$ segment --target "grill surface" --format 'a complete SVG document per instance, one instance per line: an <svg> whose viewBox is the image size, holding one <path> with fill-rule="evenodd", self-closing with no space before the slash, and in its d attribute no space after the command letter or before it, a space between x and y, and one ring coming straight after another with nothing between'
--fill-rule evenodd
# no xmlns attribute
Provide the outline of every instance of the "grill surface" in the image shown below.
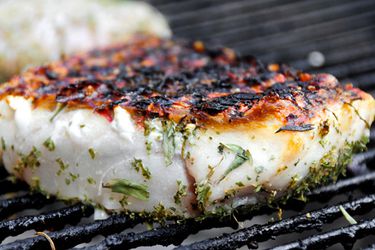
<svg viewBox="0 0 375 250"><path fill-rule="evenodd" d="M375 193L373 192L375 181L374 163L375 159L375 130L372 129L369 151L355 156L353 162L348 168L348 175L337 183L311 191L308 195L309 203L291 201L283 207L284 213L282 221L275 216L275 209L265 207L256 212L242 211L219 220L210 218L200 221L188 220L177 223L169 222L164 225L155 225L154 229L148 229L144 226L138 226L133 231L125 230L146 222L138 216L130 217L126 215L114 215L105 220L93 221L94 208L80 203L53 210L48 209L57 202L52 198L48 199L39 194L28 194L26 184L9 181L5 172L0 168L0 220L0 238L5 240L0 249L50 249L49 236L57 249L71 248L81 243L88 242L97 235L107 236L104 240L98 240L90 246L80 246L89 249L126 249L140 246L171 245L180 245L177 249L232 249L244 246L251 248L296 249L313 249L335 247L375 249L375 238L366 236L375 234L375 214L372 210L375 204ZM351 82L375 95L375 0L334 0L330 1L318 0L305 1L289 0L282 1L272 0L185 0L181 1L163 0L150 0L152 4L161 10L168 18L176 36L202 40L235 48L243 54L252 54L267 62L285 62L303 70L330 72L344 82ZM195 240L183 241L191 235L205 229L224 228L228 229L226 234L216 233L216 237L208 236ZM18 235L30 229L46 232L48 236L29 237L15 241L6 237ZM351 225L343 219L342 208L357 219L358 224ZM263 216L267 222L270 218L277 218L268 223L254 224L254 219L244 225L240 222ZM35 215L35 209L46 207L49 211ZM365 237L365 242L358 240ZM23 213L14 217L17 212ZM203 231L199 235L207 235ZM277 236L277 241L271 241Z"/></svg>

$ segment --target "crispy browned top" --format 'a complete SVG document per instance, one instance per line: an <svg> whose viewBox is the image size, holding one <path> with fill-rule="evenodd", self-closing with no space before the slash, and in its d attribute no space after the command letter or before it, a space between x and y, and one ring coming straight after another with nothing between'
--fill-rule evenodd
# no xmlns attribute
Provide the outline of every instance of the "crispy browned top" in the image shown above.
<svg viewBox="0 0 375 250"><path fill-rule="evenodd" d="M266 67L253 57L240 57L233 50L226 48L206 48L202 42L191 42L162 39L139 35L133 38L128 43L73 56L45 66L33 68L0 87L0 96L13 95L21 95L33 99L35 106L46 106L45 103L56 104L56 102L65 104L71 108L91 108L111 121L113 108L119 104L136 117L163 117L175 120L186 118L204 122L226 123L258 120L270 115L275 115L284 119L286 124L301 126L331 101L347 101L360 98L362 92L350 86L341 86L334 77L326 74L313 75L294 70L286 66L273 64Z"/></svg>

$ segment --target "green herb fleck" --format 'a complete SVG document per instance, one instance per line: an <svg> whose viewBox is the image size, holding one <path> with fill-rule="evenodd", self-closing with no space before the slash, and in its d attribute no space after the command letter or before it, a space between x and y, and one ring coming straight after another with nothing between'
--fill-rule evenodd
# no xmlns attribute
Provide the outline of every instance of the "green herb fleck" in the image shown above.
<svg viewBox="0 0 375 250"><path fill-rule="evenodd" d="M81 128L83 128L87 125L84 124L80 124L79 127Z"/></svg>
<svg viewBox="0 0 375 250"><path fill-rule="evenodd" d="M55 149L55 145L52 139L49 137L48 139L44 141L43 145L50 151L54 151Z"/></svg>
<svg viewBox="0 0 375 250"><path fill-rule="evenodd" d="M40 178L36 176L33 176L32 179L31 188L32 190L37 192L41 192L40 182Z"/></svg>
<svg viewBox="0 0 375 250"><path fill-rule="evenodd" d="M143 160L134 158L133 162L131 164L134 169L138 172L141 171L142 175L147 179L150 179L151 177L151 173L149 169L143 165L142 161Z"/></svg>
<svg viewBox="0 0 375 250"><path fill-rule="evenodd" d="M344 103L352 107L354 111L359 118L361 120L365 123L366 127L366 128L370 128L372 126L366 121L368 120L366 120L362 117L361 116L359 113L359 111L351 104L353 103L346 102Z"/></svg>
<svg viewBox="0 0 375 250"><path fill-rule="evenodd" d="M70 172L69 175L71 178L72 182L73 182L77 179L79 178L79 174L74 174Z"/></svg>
<svg viewBox="0 0 375 250"><path fill-rule="evenodd" d="M66 185L70 185L71 184L71 180L69 178L65 178L65 181Z"/></svg>
<svg viewBox="0 0 375 250"><path fill-rule="evenodd" d="M92 177L88 177L87 180L88 183L94 185L96 184L96 182Z"/></svg>
<svg viewBox="0 0 375 250"><path fill-rule="evenodd" d="M164 120L162 121L163 135L163 146L165 161L166 165L168 166L172 164L172 160L175 152L175 140L174 136L175 132L175 126L173 122Z"/></svg>
<svg viewBox="0 0 375 250"><path fill-rule="evenodd" d="M178 188L176 194L174 196L174 200L176 204L181 204L181 199L182 197L187 195L187 186L182 184L182 181L181 180L177 180L177 186Z"/></svg>
<svg viewBox="0 0 375 250"><path fill-rule="evenodd" d="M255 187L255 191L256 193L261 191L262 187L262 186L263 185L259 184Z"/></svg>
<svg viewBox="0 0 375 250"><path fill-rule="evenodd" d="M1 142L2 150L5 151L6 149L6 145L5 141L3 137L1 137Z"/></svg>
<svg viewBox="0 0 375 250"><path fill-rule="evenodd" d="M240 181L235 183L238 187L241 187L246 186Z"/></svg>
<svg viewBox="0 0 375 250"><path fill-rule="evenodd" d="M347 221L351 224L357 224L357 222L345 209L341 204L339 207L339 208L342 213Z"/></svg>
<svg viewBox="0 0 375 250"><path fill-rule="evenodd" d="M218 148L219 152L223 152L224 148L225 148L235 153L236 153L234 160L232 162L224 173L219 182L223 180L228 174L240 166L247 161L249 161L251 165L253 161L249 150L246 150L239 146L234 144L224 144L220 143Z"/></svg>
<svg viewBox="0 0 375 250"><path fill-rule="evenodd" d="M236 189L228 189L230 190L225 190L225 194L224 199L227 200L225 199L229 199L233 197L234 197L237 191Z"/></svg>
<svg viewBox="0 0 375 250"><path fill-rule="evenodd" d="M121 200L119 200L119 202L122 207L123 208L130 204L128 201L128 198L125 194Z"/></svg>
<svg viewBox="0 0 375 250"><path fill-rule="evenodd" d="M59 165L60 169L58 170L57 175L60 176L62 172L66 170L68 167L69 169L69 164L65 164L61 158L57 158L56 161Z"/></svg>
<svg viewBox="0 0 375 250"><path fill-rule="evenodd" d="M256 166L255 168L255 172L258 174L260 174L264 171L264 167L262 166Z"/></svg>
<svg viewBox="0 0 375 250"><path fill-rule="evenodd" d="M152 142L147 140L145 141L147 142L145 142L147 154L150 155L151 154L152 146Z"/></svg>
<svg viewBox="0 0 375 250"><path fill-rule="evenodd" d="M212 192L211 193L211 188L209 184L207 183L199 183L201 184L197 185L195 190L197 197L198 208L202 211L204 211L206 205Z"/></svg>
<svg viewBox="0 0 375 250"><path fill-rule="evenodd" d="M137 199L144 200L144 201L148 200L149 196L148 186L143 184L139 184L125 179L116 179L112 180L108 183L102 186L105 188L109 188L115 193L120 193L129 196L131 196Z"/></svg>
<svg viewBox="0 0 375 250"><path fill-rule="evenodd" d="M209 181L214 173L215 169L213 166L209 165L208 164L208 168L209 170L207 174L207 178Z"/></svg>
<svg viewBox="0 0 375 250"><path fill-rule="evenodd" d="M50 117L50 122L52 122L57 115L66 107L66 104L64 104L58 103L57 108L55 112L51 118Z"/></svg>
<svg viewBox="0 0 375 250"><path fill-rule="evenodd" d="M95 159L96 155L95 150L93 148L89 148L88 150L89 156L90 154L91 159Z"/></svg>
<svg viewBox="0 0 375 250"><path fill-rule="evenodd" d="M33 145L32 149L28 155L19 154L20 156L20 160L17 164L15 168L15 171L22 173L24 169L28 168L33 169L35 169L39 167L40 165L39 157L41 156L41 152L35 147Z"/></svg>

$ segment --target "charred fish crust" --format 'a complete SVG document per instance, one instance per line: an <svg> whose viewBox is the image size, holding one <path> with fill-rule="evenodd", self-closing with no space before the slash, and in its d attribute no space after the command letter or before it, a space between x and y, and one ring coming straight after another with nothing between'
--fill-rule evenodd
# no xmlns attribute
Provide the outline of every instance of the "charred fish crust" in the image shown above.
<svg viewBox="0 0 375 250"><path fill-rule="evenodd" d="M206 112L210 115L215 115L223 111L228 109L229 107L233 107L236 109L240 108L240 104L246 105L247 107L251 108L252 105L261 98L261 96L254 93L233 93L235 94L230 94L225 96L214 98L210 100L201 100L200 102L196 103L196 106L198 110Z"/></svg>
<svg viewBox="0 0 375 250"><path fill-rule="evenodd" d="M326 103L339 98L346 103L362 97L357 88L341 86L334 77L324 74L314 75L295 70L285 65L272 64L267 67L254 57L250 56L241 57L231 49L207 46L201 42L192 42L163 39L151 36L139 35L132 38L128 43L91 51L85 54L76 55L45 66L33 68L0 87L0 98L9 95L19 95L32 98L35 103L46 98L73 107L107 110L110 114L116 106L120 105L131 113L143 114L150 117L173 117L177 120L186 115L214 122L214 116L221 114L226 117L225 121L235 121L254 120L259 112L252 111L265 100L270 110L281 110L275 106L286 100L303 111L295 114L299 123L312 117L323 108ZM342 98L341 93L346 93Z"/></svg>

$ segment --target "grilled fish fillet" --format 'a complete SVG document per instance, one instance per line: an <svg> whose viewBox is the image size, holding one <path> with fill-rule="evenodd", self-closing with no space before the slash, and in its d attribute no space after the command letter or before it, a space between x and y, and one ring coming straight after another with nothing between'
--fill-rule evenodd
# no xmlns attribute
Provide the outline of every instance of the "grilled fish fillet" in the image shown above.
<svg viewBox="0 0 375 250"><path fill-rule="evenodd" d="M350 85L342 85L330 74L309 74L281 65L263 65L253 57L241 57L229 48L206 48L202 42L191 42L162 39L150 36L135 36L128 43L76 55L51 64L31 69L0 86L0 126L1 152L4 165L10 173L30 184L36 190L57 196L62 199L79 199L96 205L108 211L131 211L151 213L155 216L182 216L189 217L230 211L243 205L251 206L262 203L286 199L292 195L303 199L303 193L309 188L335 180L343 173L353 151L364 149L375 112L375 101L370 95Z"/></svg>
<svg viewBox="0 0 375 250"><path fill-rule="evenodd" d="M163 37L169 37L171 32L165 19L159 12L146 3L139 1L93 0L66 0L62 1L54 0L0 0L0 79L8 80L11 75L18 73L26 67L35 66L54 60L58 60L63 55L68 55L75 52L86 51L99 46L105 46L117 42L122 42L136 32L143 32Z"/></svg>

